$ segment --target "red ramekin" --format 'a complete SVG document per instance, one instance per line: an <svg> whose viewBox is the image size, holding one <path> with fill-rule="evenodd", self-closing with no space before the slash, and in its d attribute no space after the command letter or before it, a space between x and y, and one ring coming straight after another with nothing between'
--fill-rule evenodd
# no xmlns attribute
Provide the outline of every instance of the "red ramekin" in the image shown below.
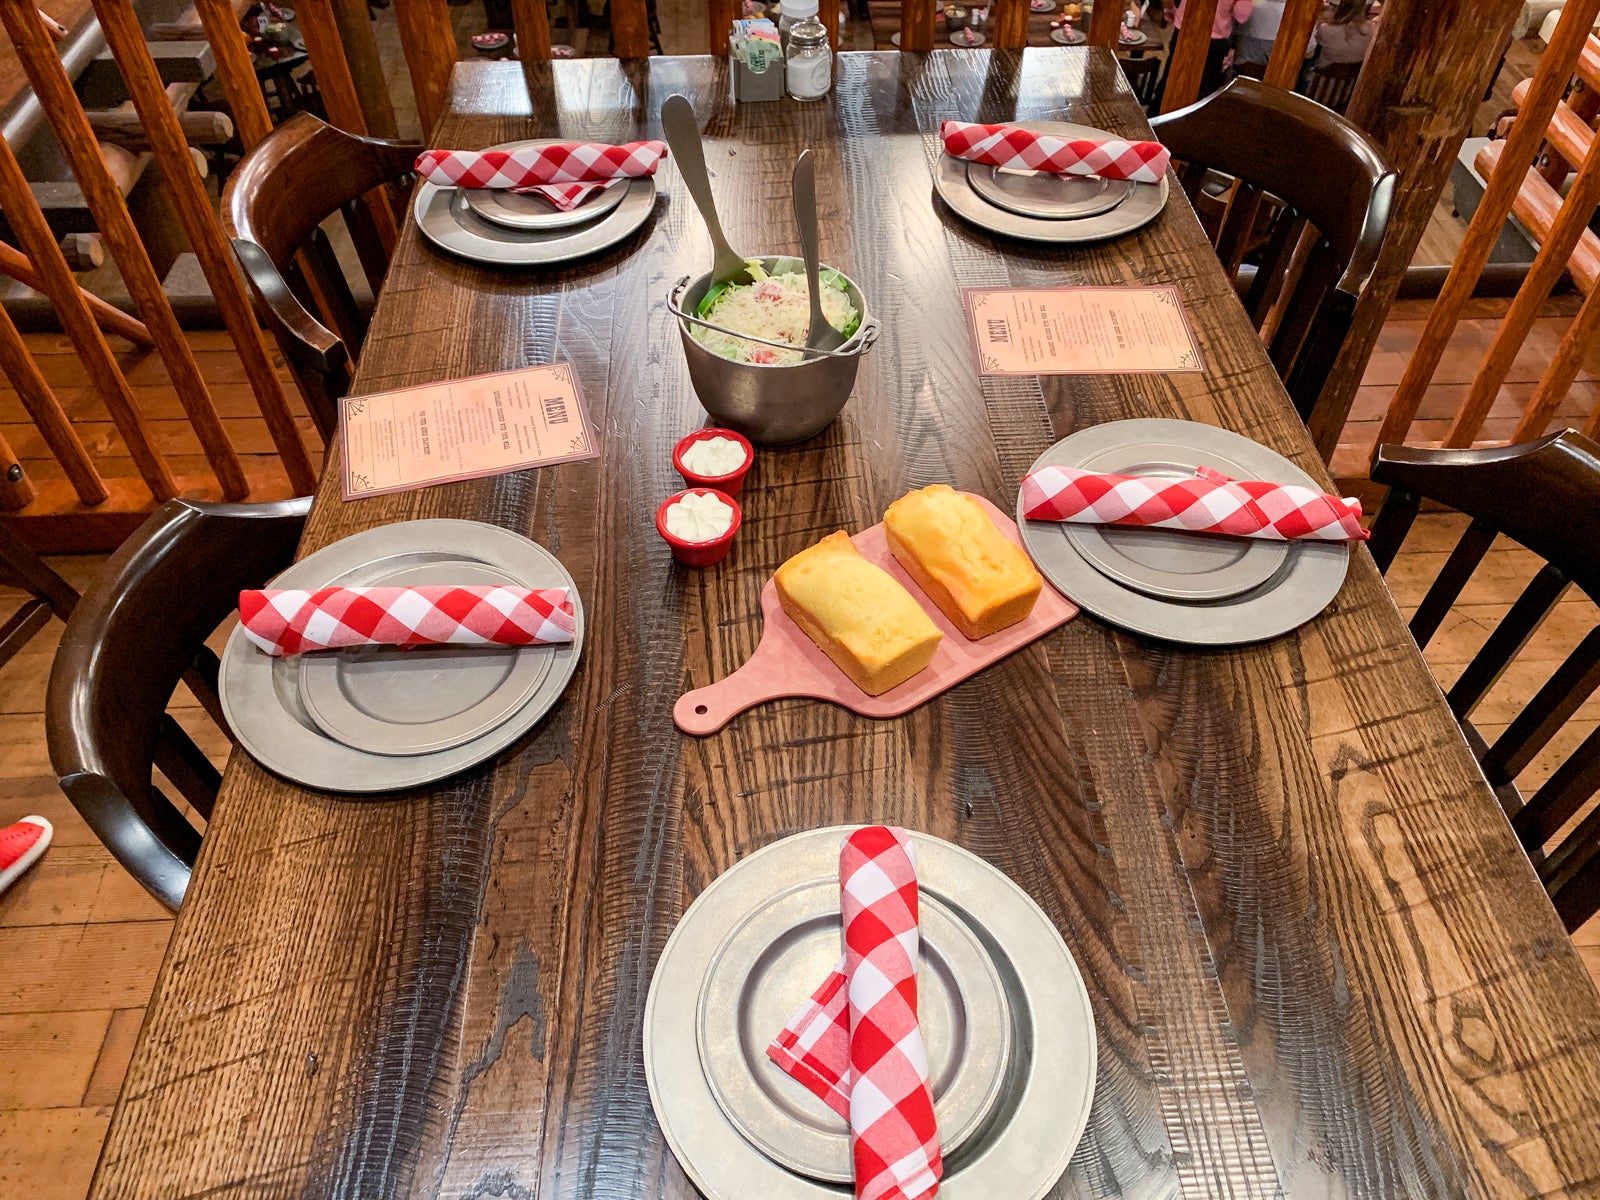
<svg viewBox="0 0 1600 1200"><path fill-rule="evenodd" d="M656 525L659 534L668 544L675 559L686 566L707 567L721 561L728 553L742 522L742 513L739 505L733 497L714 488L694 487L671 495L657 508ZM709 541L692 542L677 538L668 531L665 521L666 512L670 506L691 493L715 495L733 509L733 519L727 531L720 537Z"/></svg>
<svg viewBox="0 0 1600 1200"><path fill-rule="evenodd" d="M753 462L754 453L752 445L743 435L726 428L712 427L699 430L686 436L677 443L672 454L673 465L689 487L717 490L728 496L735 496L741 491L745 476ZM745 451L745 461L737 470L721 476L704 476L696 474L686 468L682 459L683 453L694 443L714 437L723 437L737 442Z"/></svg>

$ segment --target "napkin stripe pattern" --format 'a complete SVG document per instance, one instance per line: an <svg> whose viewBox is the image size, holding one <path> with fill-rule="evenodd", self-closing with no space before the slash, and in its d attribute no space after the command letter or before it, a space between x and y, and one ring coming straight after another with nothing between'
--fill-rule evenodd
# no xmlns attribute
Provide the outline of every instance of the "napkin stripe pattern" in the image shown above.
<svg viewBox="0 0 1600 1200"><path fill-rule="evenodd" d="M239 600L244 636L269 655L284 656L309 651L367 645L525 645L572 642L575 635L575 611L567 588L538 589L504 586L376 586L242 591Z"/></svg>
<svg viewBox="0 0 1600 1200"><path fill-rule="evenodd" d="M768 1056L850 1121L857 1200L923 1200L936 1192L943 1167L925 1049L918 1022L916 969L920 953L915 851L904 829L870 825L849 835L840 851L840 874L845 949L843 961L791 1019L768 1050Z"/></svg>
<svg viewBox="0 0 1600 1200"><path fill-rule="evenodd" d="M1006 125L979 124L945 120L940 128L945 151L960 159L1004 169L1022 169L1159 184L1170 162L1170 152L1158 142L1115 139L1078 139L1031 132Z"/></svg>
<svg viewBox="0 0 1600 1200"><path fill-rule="evenodd" d="M1029 474L1022 482L1022 508L1027 519L1164 528L1272 540L1361 541L1369 536L1360 523L1360 500L1336 497L1301 485L1235 480L1210 468L1197 467L1193 478L1176 479L1105 474L1061 466L1049 466Z"/></svg>

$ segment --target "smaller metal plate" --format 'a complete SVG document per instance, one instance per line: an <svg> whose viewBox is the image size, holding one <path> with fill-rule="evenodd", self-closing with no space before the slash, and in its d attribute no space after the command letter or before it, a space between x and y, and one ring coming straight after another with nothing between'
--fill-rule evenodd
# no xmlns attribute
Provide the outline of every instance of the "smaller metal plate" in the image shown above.
<svg viewBox="0 0 1600 1200"><path fill-rule="evenodd" d="M970 162L967 167L968 181L973 190L986 201L1008 211L1041 219L1062 220L1092 217L1109 211L1125 201L1137 185L1130 181L1116 181L1097 177L1065 176L1047 172L1003 169Z"/></svg>
<svg viewBox="0 0 1600 1200"><path fill-rule="evenodd" d="M1108 577L1150 595L1191 602L1218 600L1240 595L1266 583L1282 566L1290 552L1288 543L1190 533L1174 530L1087 525L1063 522L1060 529L1086 561ZM1138 442L1094 454L1078 465L1081 469L1109 473L1177 479L1192 478L1196 466L1207 466L1240 480L1254 477L1248 471L1223 456L1178 445Z"/></svg>
<svg viewBox="0 0 1600 1200"><path fill-rule="evenodd" d="M349 746L380 755L417 755L448 749L487 733L516 714L548 674L552 660L551 647L459 646L371 646L300 656L299 695L308 715L324 732ZM401 568L369 581L369 586L486 585L521 586L507 572L481 564L443 562Z"/></svg>
<svg viewBox="0 0 1600 1200"><path fill-rule="evenodd" d="M539 193L519 193L509 189L459 189L469 208L484 220L507 228L533 231L563 229L592 222L607 214L621 203L628 189L625 183L594 191L572 210L561 210ZM560 144L561 139L532 139L493 146L491 150L512 151L522 148Z"/></svg>
<svg viewBox="0 0 1600 1200"><path fill-rule="evenodd" d="M1052 41L1064 45L1081 45L1087 41L1087 35L1078 29L1057 28L1051 30L1050 35Z"/></svg>
<svg viewBox="0 0 1600 1200"><path fill-rule="evenodd" d="M462 189L444 188L426 182L417 185L413 207L414 218L425 237L438 248L466 259L498 267L553 265L585 257L613 246L638 230L654 212L657 189L654 177L635 178L611 191L621 193L621 200L608 214L594 221L564 229L542 230L510 229L483 219L469 207Z"/></svg>
<svg viewBox="0 0 1600 1200"><path fill-rule="evenodd" d="M724 1115L749 1141L787 1169L812 1178L848 1184L854 1177L849 1135L844 1119L767 1058L766 1046L835 965L842 951L838 879L824 878L806 882L769 900L736 926L713 958L699 1002L698 1037L703 1068ZM989 1116L1001 1094L1010 1053L1011 1020L1000 977L975 936L934 897L923 894L920 906L921 962L918 974L918 1007L943 1151L953 1156Z"/></svg>
<svg viewBox="0 0 1600 1200"><path fill-rule="evenodd" d="M1129 31L1125 30L1119 34L1119 44L1129 46L1137 46L1145 44L1148 40L1147 35L1140 30Z"/></svg>

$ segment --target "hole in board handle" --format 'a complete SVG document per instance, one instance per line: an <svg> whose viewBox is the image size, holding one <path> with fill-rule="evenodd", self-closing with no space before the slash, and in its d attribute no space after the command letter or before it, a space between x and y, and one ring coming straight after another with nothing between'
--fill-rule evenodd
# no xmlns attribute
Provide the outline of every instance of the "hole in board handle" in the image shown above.
<svg viewBox="0 0 1600 1200"><path fill-rule="evenodd" d="M707 706L703 704L695 706L695 714L703 716L709 711Z"/></svg>

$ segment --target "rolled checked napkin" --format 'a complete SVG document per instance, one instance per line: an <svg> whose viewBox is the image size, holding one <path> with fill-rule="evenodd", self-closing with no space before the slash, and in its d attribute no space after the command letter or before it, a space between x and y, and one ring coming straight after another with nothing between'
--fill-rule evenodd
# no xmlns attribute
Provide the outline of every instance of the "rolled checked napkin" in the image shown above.
<svg viewBox="0 0 1600 1200"><path fill-rule="evenodd" d="M847 837L840 853L841 906L845 946L844 957L768 1047L769 1058L850 1122L857 1200L923 1200L936 1194L943 1166L930 1086L926 1051L918 1025L916 968L919 960L918 895L914 850L904 829L870 825Z"/></svg>
<svg viewBox="0 0 1600 1200"><path fill-rule="evenodd" d="M570 211L593 192L607 188L627 178L653 176L668 150L663 142L654 140L617 145L594 143L562 143L504 151L495 150L481 151L424 150L414 165L421 179L445 187L501 189L540 193L561 211Z"/></svg>
<svg viewBox="0 0 1600 1200"><path fill-rule="evenodd" d="M1369 536L1360 524L1361 504L1356 498L1340 498L1300 485L1235 480L1211 468L1197 467L1193 478L1177 479L1104 474L1061 466L1045 466L1022 480L1022 507L1026 519L1161 528L1271 540L1361 541Z"/></svg>
<svg viewBox="0 0 1600 1200"><path fill-rule="evenodd" d="M295 589L242 591L238 599L245 636L268 655L285 656L310 651L368 645L414 646L431 644L516 646L572 642L576 615L567 588L535 589L507 586L440 586L329 587L312 591Z"/></svg>
<svg viewBox="0 0 1600 1200"><path fill-rule="evenodd" d="M940 129L946 153L960 159L999 168L1037 171L1159 184L1170 161L1170 152L1158 142L1072 138L1031 132L1007 125L978 124L945 120Z"/></svg>

